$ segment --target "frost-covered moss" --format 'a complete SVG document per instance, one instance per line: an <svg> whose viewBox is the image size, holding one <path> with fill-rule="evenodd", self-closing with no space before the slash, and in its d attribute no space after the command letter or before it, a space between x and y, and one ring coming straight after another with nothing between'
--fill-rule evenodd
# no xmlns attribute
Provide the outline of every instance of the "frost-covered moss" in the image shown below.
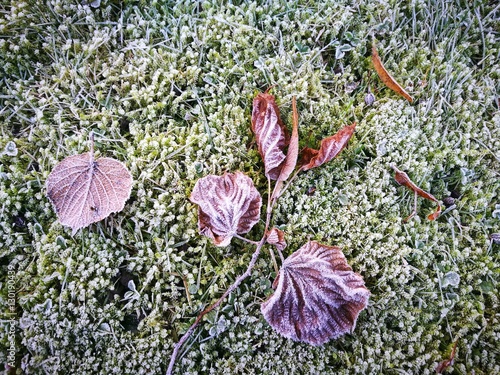
<svg viewBox="0 0 500 375"><path fill-rule="evenodd" d="M208 315L179 358L176 372L184 374L282 373L327 374L407 373L430 374L458 340L454 373L498 374L500 247L489 240L490 234L500 232L500 220L494 210L500 204L499 15L492 3L438 2L294 2L249 2L238 5L185 1L118 2L102 0L99 8L57 0L42 2L27 0L4 6L0 22L0 225L1 307L8 319L7 266L16 271L16 362L19 373L112 373L129 374L164 373L173 346L201 309L216 300L247 266L253 248L235 239L229 248L217 248L197 233L197 210L187 199L198 177L238 170L248 173L263 194L267 188L262 165L250 129L251 102L256 93L272 85L286 123L291 124L290 98L296 95L300 114L300 146L316 147L320 139L355 121L359 124L347 150L326 166L301 174L280 200L274 221L287 232L288 255L310 238L341 247L354 270L362 274L372 294L369 306L361 315L354 333L317 348L280 338L263 319L258 306L272 291L274 271L270 257L264 252L251 276L217 310ZM123 161L134 175L133 193L124 210L71 236L70 230L60 225L42 187L50 171L63 157L87 151L89 130L96 132L96 153ZM419 200L419 214L406 225L401 221L412 210L413 194L394 183L391 162L407 172L415 182L441 200L452 195L454 203L435 223L425 220L435 203ZM369 55L373 36L386 67L417 100L411 105L383 86L372 68ZM2 347L8 347L9 325L6 319L0 338ZM451 271L461 277L457 287L445 281ZM377 101L368 107L363 99L370 88ZM259 239L263 225L257 225L249 237ZM13 141L18 153L1 151Z"/></svg>

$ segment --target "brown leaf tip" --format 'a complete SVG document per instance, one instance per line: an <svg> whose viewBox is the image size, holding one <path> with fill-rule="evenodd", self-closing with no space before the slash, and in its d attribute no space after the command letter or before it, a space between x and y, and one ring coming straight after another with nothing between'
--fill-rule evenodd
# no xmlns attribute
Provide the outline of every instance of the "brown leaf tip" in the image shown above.
<svg viewBox="0 0 500 375"><path fill-rule="evenodd" d="M391 168L396 172L394 177L397 183L406 187L411 190L417 195L421 197L432 201L438 203L437 209L431 214L427 216L428 220L432 221L436 219L440 216L441 212L441 207L437 198L436 198L431 194L425 191L416 185L409 177L406 173L398 169L395 165L391 164ZM403 221L406 222L417 213L416 198L415 203L414 209L410 215Z"/></svg>
<svg viewBox="0 0 500 375"><path fill-rule="evenodd" d="M411 182L411 181L408 175L404 172L398 169L395 165L391 164L390 167L395 171L395 175L394 177L397 183L401 185L405 186Z"/></svg>
<svg viewBox="0 0 500 375"><path fill-rule="evenodd" d="M437 374L441 374L446 371L449 367L453 365L454 363L458 341L457 339L454 344L451 352L449 358L446 358L448 359L442 361L437 365L435 370Z"/></svg>
<svg viewBox="0 0 500 375"><path fill-rule="evenodd" d="M339 247L327 246L314 241L307 243L285 260L277 278L276 292L261 305L261 310L265 318L274 329L282 335L293 340L305 342L314 345L321 345L346 333L352 332L355 327L358 315L367 306L370 293L364 284L362 277L351 269Z"/></svg>
<svg viewBox="0 0 500 375"><path fill-rule="evenodd" d="M46 181L47 196L54 206L56 213L61 224L73 228L73 236L78 229L82 228L106 218L110 213L122 211L126 201L130 196L133 179L130 173L123 163L111 158L101 158L94 160L91 152L68 157L56 165L49 175Z"/></svg>
<svg viewBox="0 0 500 375"><path fill-rule="evenodd" d="M413 98L405 91L386 69L383 64L378 53L375 43L372 43L372 61L375 69L379 77L386 86L409 101L411 103L413 102Z"/></svg>
<svg viewBox="0 0 500 375"><path fill-rule="evenodd" d="M198 180L190 196L191 201L199 206L198 226L200 233L212 239L216 246L228 246L234 234L246 234L259 220L262 200L251 179L240 171L235 173L226 173L222 176L209 175Z"/></svg>
<svg viewBox="0 0 500 375"><path fill-rule="evenodd" d="M301 169L304 171L320 166L330 161L338 155L347 145L355 131L356 123L343 127L335 134L322 140L320 146L319 150L309 148L305 148L302 152L301 163Z"/></svg>

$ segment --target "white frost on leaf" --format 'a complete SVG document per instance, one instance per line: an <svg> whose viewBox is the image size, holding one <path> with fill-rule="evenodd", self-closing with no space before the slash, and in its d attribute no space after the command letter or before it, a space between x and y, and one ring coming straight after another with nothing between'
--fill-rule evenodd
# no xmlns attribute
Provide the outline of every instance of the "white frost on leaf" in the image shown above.
<svg viewBox="0 0 500 375"><path fill-rule="evenodd" d="M123 163L111 158L102 158L94 159L92 152L81 154L68 157L55 166L49 175L46 182L47 195L53 204L61 224L71 227L74 235L77 230L104 219L112 213L123 210L125 202L130 196L132 184L132 176Z"/></svg>
<svg viewBox="0 0 500 375"><path fill-rule="evenodd" d="M355 327L358 315L367 305L370 293L364 284L362 277L353 271L346 261L345 257L339 248L323 245L311 240L285 260L273 285L276 289L274 294L261 305L261 310L265 318L274 329L282 335L293 340L305 342L314 345L321 345L346 333L352 332Z"/></svg>
<svg viewBox="0 0 500 375"><path fill-rule="evenodd" d="M266 92L258 95L253 101L252 120L252 130L256 137L259 152L264 162L265 170L265 176L273 180L277 180L280 175L282 167L286 157L283 150L289 144L289 137L286 129L280 118L280 113L275 101L274 97Z"/></svg>
<svg viewBox="0 0 500 375"><path fill-rule="evenodd" d="M255 224L259 221L262 202L261 196L254 186L252 180L244 174L240 172L233 173L227 173L222 176L210 175L200 179L196 183L190 197L191 201L199 206L199 211L198 224L200 233L212 239L215 245L220 246L228 246L232 238L236 234L243 234L248 233Z"/></svg>

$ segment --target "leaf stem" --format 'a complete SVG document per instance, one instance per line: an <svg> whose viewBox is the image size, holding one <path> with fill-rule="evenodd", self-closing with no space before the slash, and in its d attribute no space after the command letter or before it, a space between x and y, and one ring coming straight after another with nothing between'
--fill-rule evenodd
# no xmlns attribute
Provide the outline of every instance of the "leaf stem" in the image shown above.
<svg viewBox="0 0 500 375"><path fill-rule="evenodd" d="M254 241L246 238L237 234L234 234L233 237L237 238L243 241L257 246L259 243L258 241Z"/></svg>
<svg viewBox="0 0 500 375"><path fill-rule="evenodd" d="M284 263L285 259L281 250L279 249L277 249L279 255L281 260L282 264ZM280 271L277 271L277 275L278 273Z"/></svg>
<svg viewBox="0 0 500 375"><path fill-rule="evenodd" d="M89 134L90 148L90 152L91 160L93 163L94 159L94 132L92 131L91 130Z"/></svg>
<svg viewBox="0 0 500 375"><path fill-rule="evenodd" d="M276 274L280 273L279 272L279 269L274 252L272 248L273 247L269 247L269 251L272 261Z"/></svg>
<svg viewBox="0 0 500 375"><path fill-rule="evenodd" d="M245 279L250 276L251 272L255 265L258 257L262 248L265 243L265 235L258 244L256 249L245 272L236 279L235 281L214 304L204 309L197 317L195 321L177 343L174 348L166 374L167 375L171 375L175 364L176 358L181 347L194 331L204 316L219 306L225 298L235 290L241 283Z"/></svg>
<svg viewBox="0 0 500 375"><path fill-rule="evenodd" d="M255 265L262 248L266 244L268 230L271 218L272 208L270 194L269 196L267 206L266 218L264 234L261 240L256 243L256 249L252 255L251 259L245 272L236 279L234 283L230 286L216 302L203 310L197 317L195 321L175 345L172 353L166 375L171 375L180 349L191 335L202 320L204 316L219 306L225 298L235 290L251 273ZM271 193L271 182L268 178L268 192ZM244 237L240 238L244 240Z"/></svg>
<svg viewBox="0 0 500 375"><path fill-rule="evenodd" d="M410 215L402 221L405 223L406 223L412 218L416 215L417 211L417 200L418 194L416 190L414 192L414 208Z"/></svg>
<svg viewBox="0 0 500 375"><path fill-rule="evenodd" d="M272 207L273 209L274 205L279 197L280 196L285 192L290 185L296 178L298 174L302 171L302 168L298 168L284 186L281 190L279 196L274 198L272 203Z"/></svg>

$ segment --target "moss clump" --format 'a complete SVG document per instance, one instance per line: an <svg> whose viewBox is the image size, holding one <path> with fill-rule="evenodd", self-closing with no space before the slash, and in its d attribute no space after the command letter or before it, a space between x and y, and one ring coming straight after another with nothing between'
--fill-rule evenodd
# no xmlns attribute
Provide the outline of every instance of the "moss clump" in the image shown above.
<svg viewBox="0 0 500 375"><path fill-rule="evenodd" d="M247 173L263 193L267 186L250 130L251 101L257 92L273 85L285 119L290 119L290 96L298 96L301 146L316 147L318 140L356 120L359 125L347 151L325 167L302 174L280 200L275 221L287 231L288 252L298 249L308 238L341 246L354 270L362 274L372 294L370 305L361 315L355 333L318 348L279 338L261 317L258 304L270 293L274 273L271 260L264 253L250 278L202 326L192 338L175 371L185 374L282 373L431 373L458 339L455 373L498 374L500 247L489 240L489 234L500 232L500 221L494 207L500 204L500 114L498 110L499 64L498 11L486 1L471 7L459 2L371 3L352 6L347 2L253 2L237 5L187 1L146 3L102 1L99 8L56 0L46 3L13 0L0 17L0 150L13 141L18 155L0 154L0 266L16 268L16 373L164 373L174 343L202 308L217 299L249 262L250 248L235 239L229 248L217 249L197 234L196 211L187 198L198 177L237 170ZM132 196L124 211L71 236L69 229L60 226L44 193L44 181L55 164L67 156L85 151L89 130L96 132L96 152L124 161L135 176ZM404 226L401 221L411 210L413 195L395 184L389 165L393 163L406 170L414 181L440 199L453 195L455 204L434 223L424 218L434 207L431 202L419 201L419 215ZM369 49L374 34L384 65L417 100L412 106L383 86L370 66ZM442 282L450 271L460 276L459 285ZM368 107L363 100L370 87L377 101ZM7 289L2 288L1 309L8 315ZM0 334L0 346L8 348L8 325ZM4 286L8 272L1 272L1 281ZM258 227L249 235L259 237Z"/></svg>

